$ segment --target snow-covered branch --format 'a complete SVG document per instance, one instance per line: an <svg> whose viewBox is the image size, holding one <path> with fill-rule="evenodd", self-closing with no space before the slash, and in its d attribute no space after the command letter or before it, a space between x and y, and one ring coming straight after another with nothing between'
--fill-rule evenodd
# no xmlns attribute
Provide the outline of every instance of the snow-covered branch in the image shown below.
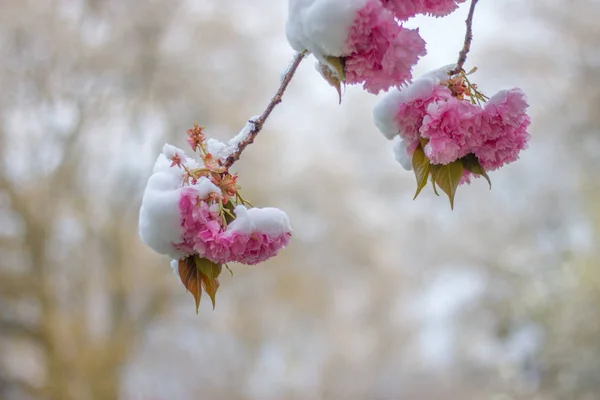
<svg viewBox="0 0 600 400"><path fill-rule="evenodd" d="M249 120L249 123L253 126L244 139L237 144L237 150L228 156L222 165L227 169L228 169L240 158L241 154L247 146L253 143L257 135L262 129L264 124L274 109L282 100L282 98L298 67L306 55L306 52L299 52L295 57L291 65L283 77L279 88L261 115L256 119Z"/></svg>

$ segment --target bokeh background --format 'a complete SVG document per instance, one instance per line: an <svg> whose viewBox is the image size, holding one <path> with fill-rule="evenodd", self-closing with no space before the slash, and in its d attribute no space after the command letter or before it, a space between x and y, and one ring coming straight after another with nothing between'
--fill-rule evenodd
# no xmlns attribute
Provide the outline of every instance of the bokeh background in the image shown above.
<svg viewBox="0 0 600 400"><path fill-rule="evenodd" d="M64 400L271 399L476 399L509 400L600 399L600 29L598 0L480 1L475 17L475 41L466 67L480 67L474 78L486 94L518 85L529 94L532 120L530 148L518 162L492 174L493 191L481 180L460 189L455 210L427 189L413 202L414 178L394 161L391 145L371 124L371 110L376 98L352 86L339 107L336 93L315 73L312 60L305 62L264 131L236 165L245 196L260 206L276 206L288 211L294 227L293 243L276 259L256 267L233 266L236 275L223 274L215 312L205 298L196 316L193 300L169 269L169 261L142 245L137 233L137 215L144 185L164 141L184 147L185 130L198 120L213 136L226 141L267 104L293 54L283 35L288 2L267 0L0 0L0 398ZM462 43L467 4L443 20L417 18L408 26L420 26L430 54L416 68L417 75L454 61Z"/></svg>

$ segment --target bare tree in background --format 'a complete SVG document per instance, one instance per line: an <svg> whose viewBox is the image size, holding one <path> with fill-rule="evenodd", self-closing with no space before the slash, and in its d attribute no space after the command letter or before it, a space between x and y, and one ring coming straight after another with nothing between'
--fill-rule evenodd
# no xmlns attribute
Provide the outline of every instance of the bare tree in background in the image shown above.
<svg viewBox="0 0 600 400"><path fill-rule="evenodd" d="M117 399L123 367L148 326L167 304L169 273L141 246L137 234L138 197L143 180L139 176L154 156L148 151L166 136L182 132L186 123L202 117L206 123L213 117L205 112L223 108L228 96L237 96L240 105L221 124L240 124L247 93L222 92L209 81L216 68L195 55L164 44L184 34L188 40L196 40L199 53L219 54L252 52L252 46L242 40L235 41L237 48L231 49L232 27L226 18L214 18L203 21L206 32L213 32L212 37L200 36L181 1L14 1L4 1L0 18L0 56L4 67L0 73L0 149L3 163L0 178L0 398L81 399ZM248 61L244 71L252 75L254 61ZM232 83L241 77L230 70Z"/></svg>

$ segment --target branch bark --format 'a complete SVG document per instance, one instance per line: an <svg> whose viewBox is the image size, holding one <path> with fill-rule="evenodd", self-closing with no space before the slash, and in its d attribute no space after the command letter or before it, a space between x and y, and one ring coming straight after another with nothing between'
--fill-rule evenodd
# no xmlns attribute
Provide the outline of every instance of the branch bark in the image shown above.
<svg viewBox="0 0 600 400"><path fill-rule="evenodd" d="M282 101L282 97L293 77L299 65L306 55L306 52L296 54L292 64L284 76L281 83L280 87L258 119L249 122L253 123L253 127L246 138L239 143L236 151L232 154L228 156L224 163L224 168L229 169L240 158L241 154L247 146L253 143L257 135L262 129L264 124L275 107Z"/></svg>
<svg viewBox="0 0 600 400"><path fill-rule="evenodd" d="M455 75L460 73L463 69L465 63L470 49L473 38L472 29L473 18L476 4L477 4L478 0L471 0L471 3L468 15L465 21L466 26L466 30L464 42L463 47L460 51L456 67L451 73L451 75Z"/></svg>

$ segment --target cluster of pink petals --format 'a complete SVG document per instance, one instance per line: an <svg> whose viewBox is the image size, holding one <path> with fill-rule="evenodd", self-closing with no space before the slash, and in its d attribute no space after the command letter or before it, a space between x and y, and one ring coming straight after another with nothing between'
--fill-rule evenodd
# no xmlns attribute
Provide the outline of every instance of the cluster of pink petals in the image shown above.
<svg viewBox="0 0 600 400"><path fill-rule="evenodd" d="M526 149L530 136L527 130L530 123L530 118L525 111L528 106L524 93L519 89L501 90L487 102L484 112L486 116L487 131L482 144L474 148L473 152L477 157L482 166L487 170L495 170L508 163L516 161L521 150Z"/></svg>
<svg viewBox="0 0 600 400"><path fill-rule="evenodd" d="M258 230L247 232L224 229L217 204L210 205L203 199L198 198L197 191L182 189L179 204L183 237L180 243L175 244L175 247L186 255L196 254L213 262L221 264L236 262L252 265L262 262L274 256L289 243L292 231L284 230L275 234Z"/></svg>
<svg viewBox="0 0 600 400"><path fill-rule="evenodd" d="M523 92L518 88L500 91L490 99L484 108L473 104L468 100L462 100L452 96L446 87L439 85L435 89L418 92L419 96L398 105L394 121L399 130L400 137L409 143L406 151L413 152L421 137L429 140L424 149L426 155L433 164L448 164L471 153L475 155L485 170L494 170L517 159L521 150L525 149L530 135L526 132L531 120L526 112L528 105Z"/></svg>
<svg viewBox="0 0 600 400"><path fill-rule="evenodd" d="M402 138L410 143L417 143L421 135L419 130L423 123L429 105L435 102L442 102L452 98L451 91L445 86L434 84L429 80L418 80L413 84L411 88L415 94L408 102L403 102L398 105L398 109L394 119L396 125ZM414 150L415 146L409 146Z"/></svg>
<svg viewBox="0 0 600 400"><path fill-rule="evenodd" d="M368 0L364 7L359 10L351 27L347 39L348 52L345 62L346 84L363 84L364 89L375 94L382 90L387 91L390 87L404 84L412 78L411 70L421 56L426 55L425 42L420 36L417 30L411 30L398 25L392 12L385 8L380 0Z"/></svg>
<svg viewBox="0 0 600 400"><path fill-rule="evenodd" d="M228 249L230 260L249 265L253 265L265 261L274 256L283 248L288 245L291 235L290 231L275 236L271 236L263 232L254 232L250 234L239 232L233 232L225 231L219 238L219 244ZM227 262L227 258L225 261L219 261L223 263Z"/></svg>
<svg viewBox="0 0 600 400"><path fill-rule="evenodd" d="M458 8L458 4L467 0L382 0L385 6L390 9L399 20L404 21L418 14L424 14L438 17L442 17L447 15L454 11Z"/></svg>
<svg viewBox="0 0 600 400"><path fill-rule="evenodd" d="M465 156L482 143L483 139L482 130L484 116L480 107L469 102L452 97L447 100L437 101L430 103L419 131L422 137L430 140L424 149L426 155L433 164L447 164Z"/></svg>

